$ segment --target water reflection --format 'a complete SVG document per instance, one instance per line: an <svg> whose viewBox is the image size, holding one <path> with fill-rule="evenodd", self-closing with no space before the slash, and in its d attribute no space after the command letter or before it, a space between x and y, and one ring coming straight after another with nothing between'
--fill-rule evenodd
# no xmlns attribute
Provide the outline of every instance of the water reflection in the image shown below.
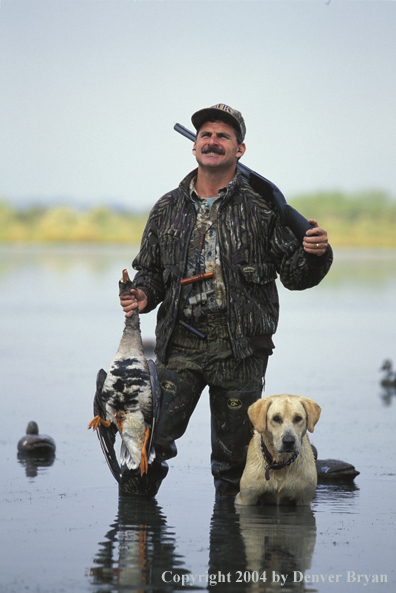
<svg viewBox="0 0 396 593"><path fill-rule="evenodd" d="M267 506L239 507L235 509L233 504L221 501L215 504L211 525L209 573L225 576L224 582L218 579L215 591L230 590L251 592L260 591L273 592L282 587L282 591L306 591L303 579L306 570L310 568L316 540L316 525L314 515L310 507L285 507ZM227 583L227 574L231 575ZM230 587L230 583L234 583L234 587Z"/></svg>
<svg viewBox="0 0 396 593"><path fill-rule="evenodd" d="M49 245L31 244L21 245L0 245L0 278L10 276L28 268L44 270L58 274L67 274L77 268L81 269L88 273L101 276L114 267L114 261L122 260L129 266L138 250L138 246L134 245L125 246L68 244L62 245L53 244Z"/></svg>
<svg viewBox="0 0 396 593"><path fill-rule="evenodd" d="M110 586L112 591L126 591L130 590L147 591L159 590L164 592L173 591L180 588L183 575L187 577L189 572L183 566L183 559L176 551L176 540L174 535L168 528L165 515L155 499L137 498L120 498L117 518L105 536L105 540L99 543L99 550L93 561L95 566L90 569L90 576L96 591L108 591ZM175 583L172 579L168 578L171 574L181 575L179 583Z"/></svg>
<svg viewBox="0 0 396 593"><path fill-rule="evenodd" d="M6 244L0 245L0 277L8 275L27 267L43 268L58 273L65 273L76 267L82 268L96 275L101 275L114 266L114 261L120 259L130 263L138 252L139 245L83 244ZM334 262L331 272L326 279L326 285L339 285L348 283L352 280L356 283L376 287L378 291L385 285L396 278L396 251L391 249L380 250L348 249L341 250L337 248L337 256Z"/></svg>
<svg viewBox="0 0 396 593"><path fill-rule="evenodd" d="M25 469L26 476L29 478L35 478L38 474L43 468L47 468L53 465L55 458L55 453L50 454L45 456L36 456L18 452L17 457L19 462Z"/></svg>
<svg viewBox="0 0 396 593"><path fill-rule="evenodd" d="M304 574L310 568L316 540L316 524L314 515L310 507L286 507L264 506L235 508L232 499L215 502L211 523L209 538L209 558L208 569L192 575L185 567L184 558L176 553L177 536L168 528L163 510L154 499L120 499L117 518L101 543L89 575L97 593L107 590L170 591L185 589L194 590L211 589L215 586L217 591L236 591L253 593L257 591L276 592L282 585L282 591L305 592Z"/></svg>
<svg viewBox="0 0 396 593"><path fill-rule="evenodd" d="M350 280L363 286L372 287L376 286L377 289L381 289L392 280L394 281L396 272L395 261L396 255L395 250L391 249L387 250L376 249L372 250L364 249L337 249L336 253L336 257L330 273L326 279L327 284L338 285L345 284L350 282Z"/></svg>
<svg viewBox="0 0 396 593"><path fill-rule="evenodd" d="M358 513L356 502L356 500L359 495L359 488L353 480L342 480L338 479L336 482L328 481L324 483L319 482L317 486L316 492L312 502L315 503L323 503L324 507L330 512L341 513L354 514Z"/></svg>
<svg viewBox="0 0 396 593"><path fill-rule="evenodd" d="M395 399L396 393L396 387L383 387L380 396L385 405L390 406L393 402L394 397Z"/></svg>

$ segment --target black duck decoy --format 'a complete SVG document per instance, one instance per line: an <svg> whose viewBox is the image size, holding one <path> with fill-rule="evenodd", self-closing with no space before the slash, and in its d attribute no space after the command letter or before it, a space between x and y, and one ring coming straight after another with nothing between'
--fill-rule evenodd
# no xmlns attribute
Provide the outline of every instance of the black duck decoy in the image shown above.
<svg viewBox="0 0 396 593"><path fill-rule="evenodd" d="M360 474L353 465L343 461L342 460L330 459L321 460L317 459L317 452L315 448L314 454L318 480L324 480L328 481L333 480L352 480Z"/></svg>
<svg viewBox="0 0 396 593"><path fill-rule="evenodd" d="M381 381L381 385L386 388L388 387L392 387L396 388L396 373L393 369L392 361L390 359L386 359L380 369L380 371L384 371L386 373L382 379Z"/></svg>
<svg viewBox="0 0 396 593"><path fill-rule="evenodd" d="M331 459L319 460L317 450L315 446L311 444L311 447L313 451L317 473L318 480L346 480L353 479L360 474L352 464L339 460Z"/></svg>
<svg viewBox="0 0 396 593"><path fill-rule="evenodd" d="M342 480L353 479L361 473L352 465L346 462L340 460L330 459L324 460L316 460L316 466L318 478L320 480Z"/></svg>
<svg viewBox="0 0 396 593"><path fill-rule="evenodd" d="M40 457L41 456L50 456L54 454L56 448L55 441L50 436L42 434L40 436L38 426L36 422L32 421L27 425L26 434L18 441L18 452L22 454Z"/></svg>

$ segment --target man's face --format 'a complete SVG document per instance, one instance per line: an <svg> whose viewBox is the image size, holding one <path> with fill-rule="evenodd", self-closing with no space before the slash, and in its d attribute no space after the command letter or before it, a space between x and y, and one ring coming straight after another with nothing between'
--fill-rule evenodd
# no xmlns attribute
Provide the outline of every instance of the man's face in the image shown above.
<svg viewBox="0 0 396 593"><path fill-rule="evenodd" d="M199 167L204 168L217 168L235 170L237 161L244 153L246 148L244 143L240 144L237 143L236 132L232 126L222 121L208 122L203 124L198 132L196 141L194 144L195 154Z"/></svg>

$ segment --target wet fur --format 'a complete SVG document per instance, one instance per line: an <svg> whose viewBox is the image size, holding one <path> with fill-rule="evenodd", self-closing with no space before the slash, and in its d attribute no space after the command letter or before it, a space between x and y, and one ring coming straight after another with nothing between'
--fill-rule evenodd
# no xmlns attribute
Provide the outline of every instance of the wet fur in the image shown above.
<svg viewBox="0 0 396 593"><path fill-rule="evenodd" d="M306 397L284 394L262 398L248 408L248 414L255 430L249 445L246 464L240 485L240 491L235 500L236 505L256 505L259 499L268 504L310 504L317 485L317 475L314 458L307 431L312 432L320 417L321 409L317 403ZM265 480L265 471L268 464L263 455L261 447L261 436L274 461L280 463L288 460L295 452L299 452L295 461L288 466L278 470L270 470L270 481Z"/></svg>

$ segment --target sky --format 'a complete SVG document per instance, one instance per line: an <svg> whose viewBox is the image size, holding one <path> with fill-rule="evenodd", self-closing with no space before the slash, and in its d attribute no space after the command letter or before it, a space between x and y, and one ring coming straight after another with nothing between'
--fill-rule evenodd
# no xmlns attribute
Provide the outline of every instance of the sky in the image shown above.
<svg viewBox="0 0 396 593"><path fill-rule="evenodd" d="M177 121L192 130L191 115L197 110L220 102L241 110L247 125L245 164L278 185L287 198L310 192L341 190L349 193L373 189L384 190L396 198L396 2L379 0L258 0L139 0L0 0L0 198L12 203L66 201L82 207L105 204L146 211L195 167L191 142L172 130Z"/></svg>

